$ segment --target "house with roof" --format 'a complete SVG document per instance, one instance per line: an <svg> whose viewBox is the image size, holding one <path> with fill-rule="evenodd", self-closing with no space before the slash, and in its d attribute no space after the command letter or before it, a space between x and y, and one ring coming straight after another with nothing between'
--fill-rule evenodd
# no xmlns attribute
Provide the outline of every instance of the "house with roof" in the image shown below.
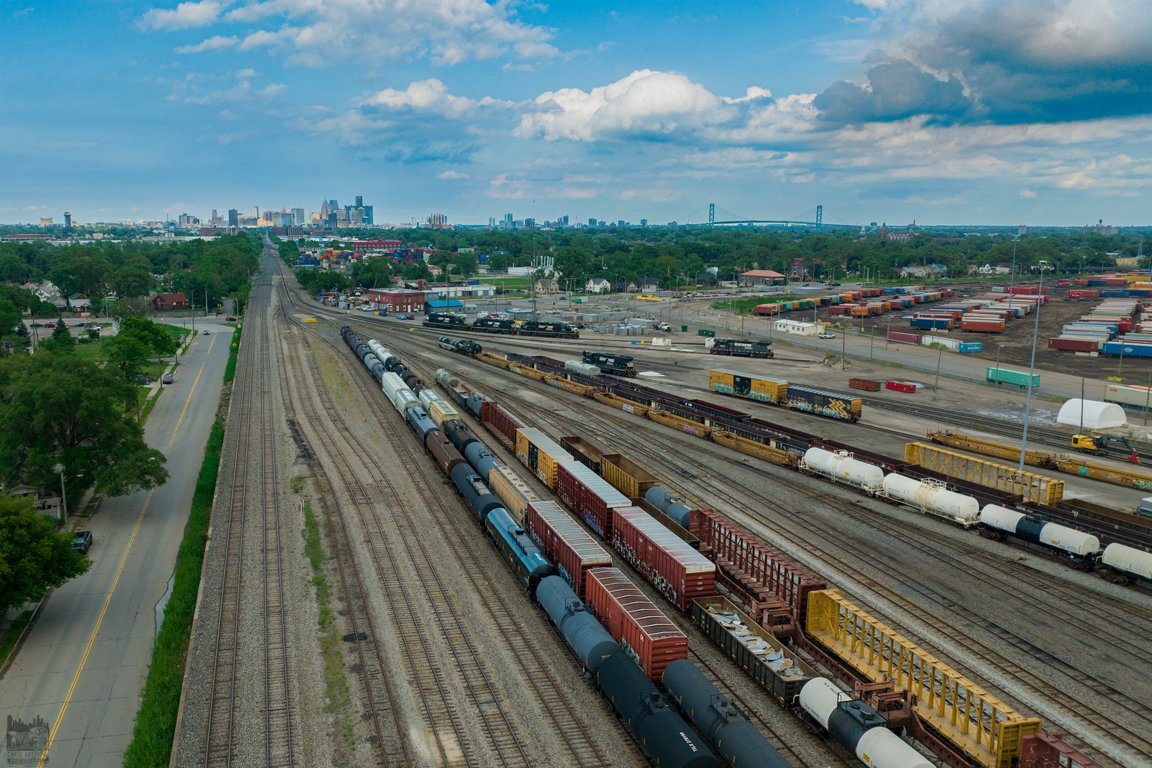
<svg viewBox="0 0 1152 768"><path fill-rule="evenodd" d="M189 302L186 296L181 292L163 293L156 294L151 297L150 302L154 310L160 312L187 309L189 308Z"/></svg>
<svg viewBox="0 0 1152 768"><path fill-rule="evenodd" d="M585 291L594 294L598 294L610 292L612 288L611 284L607 279L601 278L591 278L586 282Z"/></svg>
<svg viewBox="0 0 1152 768"><path fill-rule="evenodd" d="M786 276L772 270L765 270L757 269L740 273L738 282L740 287L759 287L775 285L782 285L786 283Z"/></svg>
<svg viewBox="0 0 1152 768"><path fill-rule="evenodd" d="M92 311L92 304L91 300L81 293L74 293L67 298L69 308L75 313L86 314Z"/></svg>

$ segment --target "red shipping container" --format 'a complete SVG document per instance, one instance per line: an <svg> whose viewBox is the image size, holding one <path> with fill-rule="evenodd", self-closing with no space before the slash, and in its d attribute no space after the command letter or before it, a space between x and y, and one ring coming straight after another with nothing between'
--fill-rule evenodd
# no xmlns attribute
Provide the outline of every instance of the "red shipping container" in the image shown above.
<svg viewBox="0 0 1152 768"><path fill-rule="evenodd" d="M685 634L617 568L598 568L588 571L585 602L589 612L599 620L652 681L659 682L665 667L673 661L688 658L688 640Z"/></svg>
<svg viewBox="0 0 1152 768"><path fill-rule="evenodd" d="M496 403L492 401L484 401L481 408L481 422L508 447L511 448L515 445L517 429L523 426L517 419L506 412Z"/></svg>
<svg viewBox="0 0 1152 768"><path fill-rule="evenodd" d="M913 384L897 381L889 380L884 383L885 389L905 393L916 393L916 388Z"/></svg>
<svg viewBox="0 0 1152 768"><path fill-rule="evenodd" d="M558 465L556 489L557 495L600 536L607 541L612 533L613 520L612 509L631 506L632 502L605 480L587 467L577 462L568 462Z"/></svg>
<svg viewBox="0 0 1152 768"><path fill-rule="evenodd" d="M888 339L892 341L913 344L920 344L920 334L908 332L894 331L890 331L888 334Z"/></svg>
<svg viewBox="0 0 1152 768"><path fill-rule="evenodd" d="M532 500L528 503L524 516L524 527L532 538L542 549L546 557L558 566L561 575L570 585L578 596L583 597L585 593L585 576L590 568L612 567L611 555L567 513L556 502Z"/></svg>
<svg viewBox="0 0 1152 768"><path fill-rule="evenodd" d="M686 610L693 598L715 594L716 569L714 564L643 510L635 506L613 509L612 545L638 572L650 580L665 597L682 610Z"/></svg>
<svg viewBox="0 0 1152 768"><path fill-rule="evenodd" d="M1048 344L1049 348L1065 351L1093 352L1098 350L1099 342L1095 340L1087 339L1078 339L1054 337L1049 339Z"/></svg>

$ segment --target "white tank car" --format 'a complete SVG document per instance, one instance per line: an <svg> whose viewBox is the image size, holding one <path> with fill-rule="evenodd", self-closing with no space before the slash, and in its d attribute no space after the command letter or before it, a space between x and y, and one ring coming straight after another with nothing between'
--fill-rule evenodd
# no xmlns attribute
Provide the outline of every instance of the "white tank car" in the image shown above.
<svg viewBox="0 0 1152 768"><path fill-rule="evenodd" d="M883 488L884 471L878 466L857 460L846 451L833 452L813 446L805 452L800 465L803 470L848 483L872 493Z"/></svg>
<svg viewBox="0 0 1152 768"><path fill-rule="evenodd" d="M822 727L827 730L830 716L840 702L848 700L848 695L839 689L836 685L826 678L813 678L803 685L800 692L799 699L801 707Z"/></svg>
<svg viewBox="0 0 1152 768"><path fill-rule="evenodd" d="M1130 575L1144 579L1152 579L1152 553L1130 547L1122 544L1113 543L1105 547L1100 562L1111 569Z"/></svg>
<svg viewBox="0 0 1152 768"><path fill-rule="evenodd" d="M883 720L873 709L862 702L855 701L826 678L812 678L801 688L799 699L802 708L836 740L852 752L869 768L935 768L931 762L899 737L883 726ZM853 727L845 727L845 723L851 723ZM835 717L838 723L831 723Z"/></svg>
<svg viewBox="0 0 1152 768"><path fill-rule="evenodd" d="M368 344L373 353L378 357L381 363L387 364L387 360L393 356L390 351L375 339L369 339Z"/></svg>
<svg viewBox="0 0 1152 768"><path fill-rule="evenodd" d="M921 481L892 472L883 479L883 490L889 497L917 508L924 512L946 518L966 527L972 526L978 522L980 511L979 504L975 498L950 491L941 483L929 480Z"/></svg>
<svg viewBox="0 0 1152 768"><path fill-rule="evenodd" d="M1101 544L1097 536L1055 523L1049 523L1040 530L1040 543L1080 557L1085 557L1100 552Z"/></svg>
<svg viewBox="0 0 1152 768"><path fill-rule="evenodd" d="M435 378L438 383L445 387L450 389L454 386L459 384L459 379L453 374L446 369L442 368L438 368L435 373Z"/></svg>
<svg viewBox="0 0 1152 768"><path fill-rule="evenodd" d="M1026 515L1017 511L993 504L987 504L980 512L980 522L993 529L1015 535L1017 523Z"/></svg>
<svg viewBox="0 0 1152 768"><path fill-rule="evenodd" d="M933 763L894 733L882 726L866 730L861 736L855 748L855 755L870 768L936 768Z"/></svg>

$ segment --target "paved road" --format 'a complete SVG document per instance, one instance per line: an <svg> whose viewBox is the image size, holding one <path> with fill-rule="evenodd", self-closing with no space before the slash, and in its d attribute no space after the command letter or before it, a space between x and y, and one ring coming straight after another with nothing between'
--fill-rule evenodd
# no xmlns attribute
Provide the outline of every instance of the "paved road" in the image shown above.
<svg viewBox="0 0 1152 768"><path fill-rule="evenodd" d="M50 730L47 766L117 766L129 741L157 627L157 606L166 593L217 403L232 330L213 319L200 319L197 330L209 329L210 336L197 335L181 358L174 384L167 386L150 415L146 429L146 442L166 454L170 481L154 491L105 500L98 513L84 525L94 532L91 570L52 593L20 653L0 683L0 722L7 724L9 715L28 724L40 717ZM6 753L0 765L16 765Z"/></svg>

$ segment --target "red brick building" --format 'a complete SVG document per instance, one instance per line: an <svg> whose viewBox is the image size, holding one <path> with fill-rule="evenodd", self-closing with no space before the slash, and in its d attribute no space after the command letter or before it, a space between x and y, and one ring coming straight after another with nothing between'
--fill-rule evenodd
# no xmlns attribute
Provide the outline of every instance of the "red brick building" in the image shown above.
<svg viewBox="0 0 1152 768"><path fill-rule="evenodd" d="M163 293L154 295L151 300L152 305L155 311L169 311L189 308L189 302L185 295L181 292L175 293Z"/></svg>

